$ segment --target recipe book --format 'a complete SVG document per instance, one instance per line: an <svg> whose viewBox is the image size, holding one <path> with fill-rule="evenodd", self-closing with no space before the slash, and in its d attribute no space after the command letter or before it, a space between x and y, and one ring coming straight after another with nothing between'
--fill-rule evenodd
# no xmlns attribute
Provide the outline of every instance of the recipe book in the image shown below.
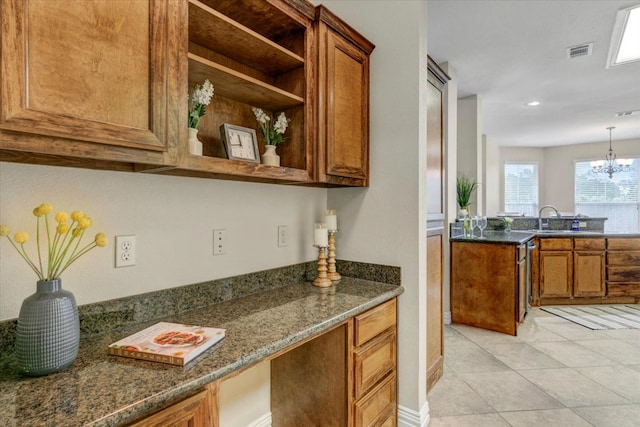
<svg viewBox="0 0 640 427"><path fill-rule="evenodd" d="M125 357L146 360L183 366L201 354L206 350L224 338L226 330L215 328L180 324L161 322L109 345L108 350L109 354Z"/></svg>

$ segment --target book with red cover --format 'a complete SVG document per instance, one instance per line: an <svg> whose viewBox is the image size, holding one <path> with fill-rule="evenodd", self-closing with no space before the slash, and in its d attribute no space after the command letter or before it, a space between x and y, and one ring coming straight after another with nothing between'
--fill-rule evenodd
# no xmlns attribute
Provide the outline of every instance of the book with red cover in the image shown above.
<svg viewBox="0 0 640 427"><path fill-rule="evenodd" d="M165 322L161 322L109 345L108 350L109 354L125 357L146 360L183 366L201 354L206 350L224 338L225 334L225 329L196 326Z"/></svg>

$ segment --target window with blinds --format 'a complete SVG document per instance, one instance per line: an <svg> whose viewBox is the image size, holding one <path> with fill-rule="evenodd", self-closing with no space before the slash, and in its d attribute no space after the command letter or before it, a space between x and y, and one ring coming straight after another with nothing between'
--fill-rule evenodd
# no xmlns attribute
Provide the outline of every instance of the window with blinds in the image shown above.
<svg viewBox="0 0 640 427"><path fill-rule="evenodd" d="M504 169L504 212L511 213L523 214L527 216L538 216L538 167L537 163L515 163L505 162Z"/></svg>
<svg viewBox="0 0 640 427"><path fill-rule="evenodd" d="M609 218L605 222L605 232L628 232L637 233L640 229L640 225L638 211L640 207L640 196L638 184L640 175L640 171L638 167L638 158L634 158L629 172L616 172L611 179L607 174L593 172L589 161L575 161L575 213L587 215L591 217L602 217Z"/></svg>

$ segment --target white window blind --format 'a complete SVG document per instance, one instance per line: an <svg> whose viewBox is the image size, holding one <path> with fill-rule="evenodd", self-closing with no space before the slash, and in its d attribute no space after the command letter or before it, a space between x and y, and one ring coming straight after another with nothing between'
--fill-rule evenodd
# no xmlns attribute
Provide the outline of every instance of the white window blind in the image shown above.
<svg viewBox="0 0 640 427"><path fill-rule="evenodd" d="M504 211L510 213L516 213L523 214L527 216L538 216L538 167L537 163L514 163L506 162L504 166Z"/></svg>
<svg viewBox="0 0 640 427"><path fill-rule="evenodd" d="M615 173L611 179L607 174L592 172L590 161L575 161L575 213L587 215L591 217L603 217L608 219L605 223L605 232L630 232L637 233L640 228L638 212L640 205L640 196L638 184L640 175L637 158L634 158L630 171Z"/></svg>

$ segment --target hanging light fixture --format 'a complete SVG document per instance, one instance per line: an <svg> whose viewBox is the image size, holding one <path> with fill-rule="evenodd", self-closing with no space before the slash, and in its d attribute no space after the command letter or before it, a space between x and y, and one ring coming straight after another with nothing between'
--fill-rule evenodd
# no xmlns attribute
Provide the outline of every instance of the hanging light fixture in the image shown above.
<svg viewBox="0 0 640 427"><path fill-rule="evenodd" d="M595 161L591 162L592 172L608 174L609 178L611 179L614 173L630 171L634 159L616 159L616 155L612 148L612 139L611 135L612 131L616 127L608 127L610 139L608 152L604 160Z"/></svg>

